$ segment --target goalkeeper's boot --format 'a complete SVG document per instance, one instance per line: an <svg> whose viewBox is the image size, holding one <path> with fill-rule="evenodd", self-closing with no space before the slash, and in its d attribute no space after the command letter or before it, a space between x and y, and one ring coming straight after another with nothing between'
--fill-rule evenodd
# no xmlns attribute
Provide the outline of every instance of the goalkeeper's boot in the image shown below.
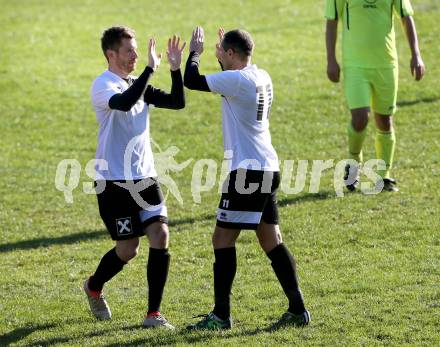
<svg viewBox="0 0 440 347"><path fill-rule="evenodd" d="M93 291L89 289L88 283L90 282L88 278L84 283L83 287L89 302L90 309L92 313L97 319L102 320L111 320L111 312L106 300L102 293L102 292Z"/></svg>
<svg viewBox="0 0 440 347"><path fill-rule="evenodd" d="M202 317L204 318L200 321L187 327L188 330L222 330L231 329L233 323L232 322L232 317L228 317L227 319L223 320L218 317L212 312L211 313L204 315L194 317L194 318L198 317Z"/></svg>
<svg viewBox="0 0 440 347"><path fill-rule="evenodd" d="M348 164L345 166L344 183L344 184L349 191L351 192L355 191L358 186L359 186L360 180L360 166L358 165L352 165Z"/></svg>

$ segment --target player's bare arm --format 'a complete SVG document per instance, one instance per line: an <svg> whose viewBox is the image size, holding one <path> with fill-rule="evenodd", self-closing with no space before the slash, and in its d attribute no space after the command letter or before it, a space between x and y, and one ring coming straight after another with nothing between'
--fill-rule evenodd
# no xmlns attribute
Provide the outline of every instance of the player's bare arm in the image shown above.
<svg viewBox="0 0 440 347"><path fill-rule="evenodd" d="M412 16L407 16L402 19L402 21L405 31L410 48L411 52L411 57L410 66L411 72L414 77L416 81L420 81L423 77L425 73L425 66L420 53L418 42L418 38L415 24L414 20Z"/></svg>
<svg viewBox="0 0 440 347"><path fill-rule="evenodd" d="M335 83L339 82L340 78L340 67L337 61L336 54L337 29L338 24L338 20L327 20L326 29L326 38L327 60L327 75L330 81Z"/></svg>
<svg viewBox="0 0 440 347"><path fill-rule="evenodd" d="M185 108L185 101L183 81L180 69L184 48L185 50L186 43L181 44L181 38L174 34L168 41L167 56L168 62L170 66L172 83L171 92L168 93L160 89L155 88L149 84L144 94L144 101L148 104L160 108L174 109L175 110ZM160 58L155 53L155 45L150 45L150 63L158 65L160 62ZM154 63L155 57L159 59L159 62Z"/></svg>

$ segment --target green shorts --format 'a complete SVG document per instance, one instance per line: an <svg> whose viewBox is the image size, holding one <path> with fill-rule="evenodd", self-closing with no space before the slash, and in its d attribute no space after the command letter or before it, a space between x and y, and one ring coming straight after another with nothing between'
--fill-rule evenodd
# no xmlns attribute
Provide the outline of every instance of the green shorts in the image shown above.
<svg viewBox="0 0 440 347"><path fill-rule="evenodd" d="M343 71L344 75L344 89L350 110L360 108L371 107L374 112L384 115L391 115L396 111L396 107L398 84L398 67L372 69L370 68L345 67Z"/></svg>

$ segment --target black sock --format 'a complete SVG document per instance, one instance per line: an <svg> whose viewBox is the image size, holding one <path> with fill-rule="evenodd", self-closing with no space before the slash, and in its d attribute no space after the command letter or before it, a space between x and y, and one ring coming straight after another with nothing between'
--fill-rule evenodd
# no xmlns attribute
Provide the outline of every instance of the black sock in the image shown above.
<svg viewBox="0 0 440 347"><path fill-rule="evenodd" d="M160 306L162 299L163 293L169 270L170 256L167 249L161 249L149 248L149 256L147 266L147 278L149 291L148 292L148 314L156 311L160 311Z"/></svg>
<svg viewBox="0 0 440 347"><path fill-rule="evenodd" d="M236 250L234 247L229 248L214 249L215 259L215 263L213 264L214 274L214 286L215 306L213 312L219 318L224 320L230 317L230 297L232 285L236 272L237 265L236 258Z"/></svg>
<svg viewBox="0 0 440 347"><path fill-rule="evenodd" d="M90 290L95 291L102 291L104 284L107 282L123 269L123 267L126 263L119 258L116 253L116 249L113 248L103 256L96 270L94 275L89 279L88 286Z"/></svg>
<svg viewBox="0 0 440 347"><path fill-rule="evenodd" d="M296 270L296 266L294 258L285 245L282 243L266 254L272 262L272 266L277 277L289 301L289 306L288 311L294 314L302 314L305 310L302 294L299 288Z"/></svg>

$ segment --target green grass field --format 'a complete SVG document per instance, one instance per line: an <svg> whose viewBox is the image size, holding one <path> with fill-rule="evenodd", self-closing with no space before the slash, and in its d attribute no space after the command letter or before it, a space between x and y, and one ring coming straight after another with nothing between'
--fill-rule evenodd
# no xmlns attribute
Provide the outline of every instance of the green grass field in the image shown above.
<svg viewBox="0 0 440 347"><path fill-rule="evenodd" d="M74 204L67 204L54 184L57 165L64 158L78 159L82 167L81 182L91 182L83 168L94 155L98 128L89 98L90 82L107 67L98 42L103 29L115 24L124 24L136 29L141 56L137 72L145 66L147 38L154 34L163 53L168 36L177 32L188 41L194 25L204 25L206 36L206 52L202 59L202 73L218 71L214 53L217 27L243 27L253 34L256 45L255 63L269 71L274 82L275 98L271 116L272 139L281 159L340 160L346 157L346 125L348 115L341 87L327 81L325 71L323 0L223 1L161 1L144 3L137 1L66 1L0 0L1 43L0 58L0 267L0 345L42 346L49 345L209 345L400 346L440 346L440 330L439 153L440 104L439 77L440 4L435 0L413 0L422 53L427 67L427 77L420 83L413 82L409 72L410 53L401 29L397 24L400 71L399 111L395 121L398 139L394 175L399 181L400 193L368 196L358 193L337 198L332 183L333 171L326 171L318 194L308 193L309 179L303 192L295 195L279 194L281 222L284 239L297 258L302 288L313 320L309 328L272 331L266 329L286 310L286 299L252 231L243 232L237 246L239 261L232 299L236 328L224 333L187 333L184 329L194 315L209 312L213 301L211 236L218 199L217 189L202 194L202 204L194 203L190 188L194 161L203 158L214 158L220 166L223 154L219 97L187 91L187 108L179 112L152 110L151 136L163 151L173 145L181 149L176 158L179 163L191 158L195 159L185 170L171 175L178 185L184 201L182 207L171 194L168 200L170 220L172 264L161 311L179 328L175 332L147 331L140 328L146 303L146 260L149 247L144 239L139 256L105 287L114 318L111 322L96 322L90 315L82 287L83 280L93 272L101 257L112 245L99 216L95 196L83 194L81 183L73 194ZM171 82L165 59L151 83L167 90ZM365 150L367 159L374 157L374 128L371 123Z"/></svg>

